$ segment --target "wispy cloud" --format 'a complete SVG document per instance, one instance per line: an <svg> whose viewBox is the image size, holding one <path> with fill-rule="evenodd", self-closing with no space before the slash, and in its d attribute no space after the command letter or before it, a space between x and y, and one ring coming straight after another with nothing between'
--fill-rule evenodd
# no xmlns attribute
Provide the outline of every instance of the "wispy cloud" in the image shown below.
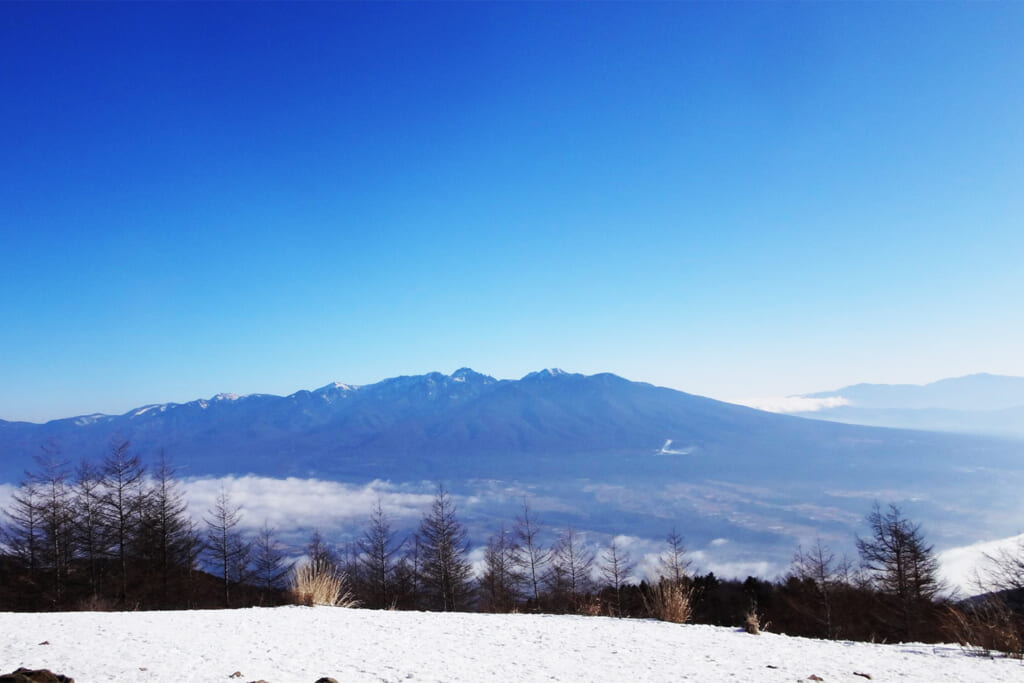
<svg viewBox="0 0 1024 683"><path fill-rule="evenodd" d="M734 401L734 403L769 412L781 413L818 412L827 409L850 405L850 401L843 397L810 398L795 396L787 397L742 399Z"/></svg>

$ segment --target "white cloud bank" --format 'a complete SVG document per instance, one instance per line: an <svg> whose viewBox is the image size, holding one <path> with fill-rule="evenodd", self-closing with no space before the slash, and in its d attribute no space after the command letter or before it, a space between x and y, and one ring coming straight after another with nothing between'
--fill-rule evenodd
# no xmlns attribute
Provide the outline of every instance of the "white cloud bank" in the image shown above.
<svg viewBox="0 0 1024 683"><path fill-rule="evenodd" d="M213 508L221 489L227 492L232 503L241 507L241 527L247 530L258 529L266 522L284 532L315 527L325 530L364 525L379 499L384 514L400 524L419 519L432 503L437 490L430 484L416 485L399 485L377 480L364 485L358 485L312 479L287 478L281 479L254 476L184 480L183 487L190 515L198 522Z"/></svg>
<svg viewBox="0 0 1024 683"><path fill-rule="evenodd" d="M810 398L795 396L788 397L760 398L743 399L734 401L734 403L764 411L783 414L805 412L818 412L822 410L850 405L850 401L843 397Z"/></svg>
<svg viewBox="0 0 1024 683"><path fill-rule="evenodd" d="M1015 552L1019 549L1024 549L1024 533L1013 537L976 543L971 545L953 548L938 553L939 569L940 576L950 587L955 588L965 595L979 594L977 577L983 574L988 563L986 556L997 556L1001 551Z"/></svg>

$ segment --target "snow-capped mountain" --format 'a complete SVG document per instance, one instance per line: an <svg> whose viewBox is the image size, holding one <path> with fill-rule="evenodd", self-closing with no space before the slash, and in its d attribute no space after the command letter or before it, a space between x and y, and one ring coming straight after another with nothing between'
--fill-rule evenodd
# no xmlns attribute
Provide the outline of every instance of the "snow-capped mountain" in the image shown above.
<svg viewBox="0 0 1024 683"><path fill-rule="evenodd" d="M147 405L119 416L93 415L51 421L45 424L0 423L0 446L5 454L0 475L10 482L44 445L70 459L102 457L113 441L129 441L137 452L151 457L162 450L191 475L250 473L272 476L311 476L365 479L405 477L448 478L549 475L589 477L599 474L675 470L679 463L666 458L687 454L686 467L769 469L816 466L823 458L832 465L882 461L899 451L908 456L926 442L930 460L977 447L974 441L859 428L776 415L604 374L585 376L552 369L531 373L517 381L495 379L464 367L453 373L395 377L362 387L336 383L282 397L264 394L241 396L223 394L182 404Z"/></svg>
<svg viewBox="0 0 1024 683"><path fill-rule="evenodd" d="M1015 512L1024 473L1024 442L983 437L866 427L774 414L604 374L588 376L549 369L517 380L498 380L465 368L452 373L397 377L362 386L335 383L283 397L261 394L245 396L220 395L183 404L147 405L119 416L89 415L40 424L0 422L0 484L17 482L44 446L74 463L84 457L99 461L113 443L126 440L148 462L163 450L188 478L252 473L267 478L314 478L355 483L439 481L481 503L473 510L480 520L506 518L509 510L487 510L487 501L504 496L506 506L515 503L508 490L527 491L545 501L550 523L572 524L605 533L630 533L658 538L674 523L721 550L724 538L741 541L754 552L770 545L778 558L790 555L795 544L819 536L852 543L853 532L875 500L902 503L927 526L940 546L1011 535L1020 531Z"/></svg>

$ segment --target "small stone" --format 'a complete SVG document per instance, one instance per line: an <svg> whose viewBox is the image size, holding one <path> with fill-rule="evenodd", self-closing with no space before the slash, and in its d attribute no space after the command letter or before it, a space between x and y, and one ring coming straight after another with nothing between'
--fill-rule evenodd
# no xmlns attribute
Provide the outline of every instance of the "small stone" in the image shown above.
<svg viewBox="0 0 1024 683"><path fill-rule="evenodd" d="M824 679L820 677L815 674L811 674L811 675L807 677L807 680L814 681L823 681Z"/></svg>
<svg viewBox="0 0 1024 683"><path fill-rule="evenodd" d="M33 670L24 668L20 668L10 674L0 675L0 682L5 683L74 683L74 679L66 676L54 673L47 669Z"/></svg>
<svg viewBox="0 0 1024 683"><path fill-rule="evenodd" d="M236 671L230 675L229 678L241 678L243 675L240 671Z"/></svg>
<svg viewBox="0 0 1024 683"><path fill-rule="evenodd" d="M865 678L869 680L872 680L872 676L869 674L855 671L854 670L853 675Z"/></svg>
<svg viewBox="0 0 1024 683"><path fill-rule="evenodd" d="M319 679L314 683L338 683L335 678L325 677L323 677Z"/></svg>

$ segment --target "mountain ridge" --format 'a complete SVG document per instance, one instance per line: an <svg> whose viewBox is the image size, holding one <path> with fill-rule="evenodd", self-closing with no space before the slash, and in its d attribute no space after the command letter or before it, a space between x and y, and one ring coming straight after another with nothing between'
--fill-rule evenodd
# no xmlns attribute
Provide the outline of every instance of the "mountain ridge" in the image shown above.
<svg viewBox="0 0 1024 683"><path fill-rule="evenodd" d="M736 553L768 548L784 561L797 543L820 535L841 542L874 500L908 502L944 543L972 543L981 529L993 538L1017 532L1013 515L1024 479L1024 443L1004 439L854 425L770 413L604 373L592 375L541 370L517 380L501 380L463 368L454 372L394 377L361 386L334 383L281 396L267 394L199 399L183 404L150 404L117 416L79 416L40 424L0 422L0 484L19 482L44 447L72 463L83 458L96 462L123 440L147 462L164 452L186 479L251 476L276 479L321 480L358 484L384 480L400 487L440 481L475 500L478 521L509 513L496 490L526 491L558 504L548 520L605 533L648 534L672 520L704 542L723 537L737 540Z"/></svg>
<svg viewBox="0 0 1024 683"><path fill-rule="evenodd" d="M818 404L813 411L798 411L791 414L812 419L827 420L851 424L1024 438L1024 378L986 373L976 373L959 377L947 378L921 385L860 383L834 390L800 395L794 398L817 400L832 399L842 403L838 405Z"/></svg>

